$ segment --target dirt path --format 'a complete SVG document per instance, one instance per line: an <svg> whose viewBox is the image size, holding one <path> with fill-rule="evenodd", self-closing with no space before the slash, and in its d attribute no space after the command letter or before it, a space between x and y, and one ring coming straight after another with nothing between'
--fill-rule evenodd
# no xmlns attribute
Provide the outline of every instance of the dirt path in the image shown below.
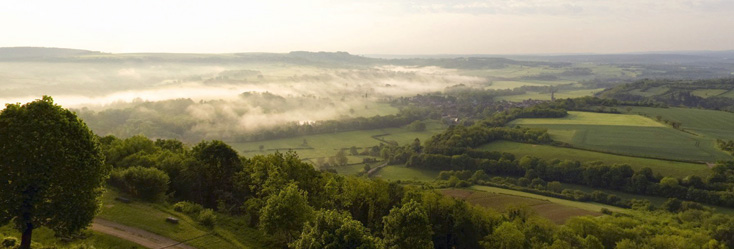
<svg viewBox="0 0 734 249"><path fill-rule="evenodd" d="M195 249L195 248L163 236L159 235L137 228L127 226L102 219L95 218L92 225L91 229L95 231L113 236L136 243L144 247L158 249L166 248L177 249Z"/></svg>

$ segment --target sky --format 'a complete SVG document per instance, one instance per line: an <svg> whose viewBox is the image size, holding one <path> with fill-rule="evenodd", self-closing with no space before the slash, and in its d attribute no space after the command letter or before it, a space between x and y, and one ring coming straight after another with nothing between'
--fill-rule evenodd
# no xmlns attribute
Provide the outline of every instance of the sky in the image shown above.
<svg viewBox="0 0 734 249"><path fill-rule="evenodd" d="M462 0L365 0L361 1L333 0L294 1L276 0L261 1L123 0L88 1L80 0L2 0L0 4L0 47L32 46L74 48L116 53L145 52L206 53L314 51L345 51L355 54L527 54L550 53L611 53L690 50L734 50L734 0L490 0L484 1Z"/></svg>

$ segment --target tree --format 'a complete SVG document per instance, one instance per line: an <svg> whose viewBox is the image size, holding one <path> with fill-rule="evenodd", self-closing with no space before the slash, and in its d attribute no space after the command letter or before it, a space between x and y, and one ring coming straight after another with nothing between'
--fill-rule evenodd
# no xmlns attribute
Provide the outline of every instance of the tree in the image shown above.
<svg viewBox="0 0 734 249"><path fill-rule="evenodd" d="M0 226L13 220L17 229L23 233L20 248L29 248L33 229L43 226L49 227L59 235L70 234L88 226L99 210L103 185L111 169L103 165L103 157L96 137L74 113L55 104L50 96L44 96L43 98L23 105L17 104L8 104L0 114L0 190Z"/></svg>
<svg viewBox="0 0 734 249"><path fill-rule="evenodd" d="M233 176L244 168L237 152L228 145L221 141L214 140L210 142L203 141L192 148L191 154L196 161L188 167L185 173L187 177L195 187L193 193L189 193L205 207L210 208L216 208L218 201L227 201L233 190Z"/></svg>
<svg viewBox="0 0 734 249"><path fill-rule="evenodd" d="M304 223L310 220L313 212L313 208L307 204L307 193L298 189L296 183L292 183L275 195L270 197L261 211L259 227L264 231L282 238L288 242L292 241L297 233L303 228Z"/></svg>
<svg viewBox="0 0 734 249"><path fill-rule="evenodd" d="M346 155L346 153L344 149L340 149L335 156L336 163L341 166L343 166L347 164L348 163L348 159ZM356 149L355 150L356 152Z"/></svg>
<svg viewBox="0 0 734 249"><path fill-rule="evenodd" d="M432 236L433 234L427 213L423 209L420 204L413 200L400 207L396 207L391 210L388 215L383 218L384 228L383 234L387 249L428 249L433 248Z"/></svg>
<svg viewBox="0 0 734 249"><path fill-rule="evenodd" d="M318 211L314 222L310 222L305 225L299 239L293 242L290 246L295 249L379 249L377 239L371 236L368 230L359 221L353 220L348 213L341 213L334 210Z"/></svg>
<svg viewBox="0 0 734 249"><path fill-rule="evenodd" d="M485 248L510 249L519 248L523 248L525 240L525 236L513 223L509 222L505 222L498 226L493 233L485 238L485 242L482 243Z"/></svg>

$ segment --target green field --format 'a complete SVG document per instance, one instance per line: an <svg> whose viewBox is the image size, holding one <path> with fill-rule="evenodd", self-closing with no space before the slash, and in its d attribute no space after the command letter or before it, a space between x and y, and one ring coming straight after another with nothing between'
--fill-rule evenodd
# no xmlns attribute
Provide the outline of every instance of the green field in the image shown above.
<svg viewBox="0 0 734 249"><path fill-rule="evenodd" d="M606 113L581 112L575 111L569 111L567 116L562 118L534 118L518 119L509 123L509 125L536 125L540 124L545 125L598 125L621 126L633 126L656 127L665 127L664 125L651 119L637 115L610 114Z"/></svg>
<svg viewBox="0 0 734 249"><path fill-rule="evenodd" d="M718 138L723 139L734 139L734 113L720 111L688 108L661 108L639 107L633 107L630 113L642 113L654 118L657 116L673 121L680 122L683 129L712 139Z"/></svg>
<svg viewBox="0 0 734 249"><path fill-rule="evenodd" d="M530 99L537 100L551 100L551 93L530 92L525 93L527 94L516 95L500 96L495 99L500 100L512 101L517 102ZM565 98L575 98L587 96L592 96L596 93L604 90L602 87L597 89L592 89L570 90L564 90L556 92L554 95L556 99Z"/></svg>
<svg viewBox="0 0 734 249"><path fill-rule="evenodd" d="M641 116L625 114L606 114L570 112L568 117L560 118L519 119L511 122L510 126L518 125L528 127L546 128L554 140L568 143L576 147L595 151L633 156L701 162L713 162L719 160L730 160L731 156L715 147L715 139L694 135L664 126L651 119ZM698 122L710 122L714 120L702 120Z"/></svg>
<svg viewBox="0 0 734 249"><path fill-rule="evenodd" d="M315 163L317 158L327 158L335 155L340 149L354 146L358 147L358 151L361 152L367 147L378 145L383 142L373 138L373 136L382 135L380 139L396 142L401 145L408 144L414 141L415 138L425 141L435 134L444 131L446 127L438 121L426 121L427 127L425 131L417 132L409 130L405 128L393 128L355 131L321 134L253 142L239 143L233 142L229 143L234 149L240 152L242 156L251 157L255 155L271 153L277 150L284 152L292 148L296 151L301 158ZM362 156L348 156L350 164L358 163L362 163ZM264 146L264 151L259 151L259 145ZM305 139L307 143L306 147L303 144Z"/></svg>
<svg viewBox="0 0 734 249"><path fill-rule="evenodd" d="M423 169L410 168L400 165L390 165L385 167L384 167L377 172L375 176L386 180L390 180L394 181L399 180L405 180L428 181L433 181L437 178L439 173L438 171Z"/></svg>
<svg viewBox="0 0 734 249"><path fill-rule="evenodd" d="M542 200L546 200L550 202L566 206L579 208L580 209L596 212L601 211L601 208L606 208L615 212L625 212L628 210L626 209L609 205L591 202L581 202L551 197L519 191L501 188L486 186L475 185L470 187L470 189L475 190L493 193L511 195L530 198Z"/></svg>
<svg viewBox="0 0 734 249"><path fill-rule="evenodd" d="M704 98L712 97L720 95L728 91L729 90L721 89L698 89L691 92L692 95Z"/></svg>
<svg viewBox="0 0 734 249"><path fill-rule="evenodd" d="M597 161L601 161L607 164L627 164L636 170L646 167L651 168L654 172L659 173L665 176L684 177L690 175L706 176L710 174L709 168L704 164L700 164L662 160L625 156L568 148L557 147L546 145L537 145L506 141L497 141L482 146L479 149L512 153L518 157L529 155L548 160L554 159L567 160L572 160L584 162Z"/></svg>

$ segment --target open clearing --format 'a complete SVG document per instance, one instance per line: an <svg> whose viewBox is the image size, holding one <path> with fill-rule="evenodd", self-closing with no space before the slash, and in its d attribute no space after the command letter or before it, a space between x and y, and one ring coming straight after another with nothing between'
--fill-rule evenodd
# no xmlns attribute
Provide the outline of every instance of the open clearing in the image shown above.
<svg viewBox="0 0 734 249"><path fill-rule="evenodd" d="M529 144L507 141L497 141L479 147L479 149L493 151L498 151L511 153L519 157L528 155L548 160L556 159L565 160L571 160L583 162L596 161L601 161L607 164L627 164L636 170L646 167L651 168L655 173L659 173L665 176L682 177L690 175L707 176L711 172L705 164L701 164L661 160L636 157L624 156L583 150L570 148L565 148L546 145L539 145Z"/></svg>
<svg viewBox="0 0 734 249"><path fill-rule="evenodd" d="M560 203L557 201L562 199L552 200L553 198L525 193L523 192L484 186L473 186L469 189L445 189L441 190L442 194L459 199L465 200L470 203L502 212L508 207L527 206L534 210L537 214L550 220L557 224L562 224L571 217L588 215L595 216L601 215L600 210L604 205L592 203L583 203L571 201ZM623 209L612 207L614 212L625 211Z"/></svg>
<svg viewBox="0 0 734 249"><path fill-rule="evenodd" d="M720 160L730 160L731 156L715 147L714 139L687 133L664 126L646 117L622 114L605 114L572 112L570 117L560 118L521 119L511 122L509 126L518 125L528 127L547 128L550 135L555 140L571 144L575 147L602 152L642 157L689 161L696 162L712 162Z"/></svg>

